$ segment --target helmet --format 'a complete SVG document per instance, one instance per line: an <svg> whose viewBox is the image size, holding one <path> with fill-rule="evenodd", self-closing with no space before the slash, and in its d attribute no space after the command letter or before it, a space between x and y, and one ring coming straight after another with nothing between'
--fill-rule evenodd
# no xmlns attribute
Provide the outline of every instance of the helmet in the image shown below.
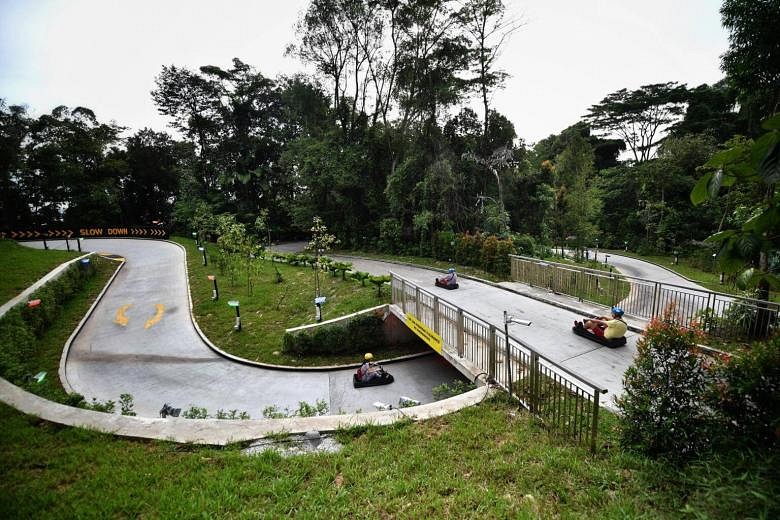
<svg viewBox="0 0 780 520"><path fill-rule="evenodd" d="M619 317L622 317L624 313L624 312L622 309L622 308L616 306L611 308L611 313Z"/></svg>
<svg viewBox="0 0 780 520"><path fill-rule="evenodd" d="M371 353L367 353L364 355L364 359L367 361L369 361L373 359L373 354Z"/></svg>
<svg viewBox="0 0 780 520"><path fill-rule="evenodd" d="M453 268L449 268L448 271L450 273L454 273L455 271L455 269Z"/></svg>

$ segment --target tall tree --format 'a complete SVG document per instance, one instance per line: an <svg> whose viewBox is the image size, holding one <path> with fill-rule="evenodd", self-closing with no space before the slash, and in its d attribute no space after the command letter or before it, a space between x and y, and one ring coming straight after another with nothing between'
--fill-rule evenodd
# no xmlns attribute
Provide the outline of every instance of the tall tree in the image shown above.
<svg viewBox="0 0 780 520"><path fill-rule="evenodd" d="M139 131L127 139L123 160L128 164L124 175L120 178L122 218L125 224L150 224L154 221L169 222L173 201L177 191L180 171L180 159L177 146L167 134L146 128Z"/></svg>
<svg viewBox="0 0 780 520"><path fill-rule="evenodd" d="M557 191L556 196L556 211L554 215L555 223L552 227L556 230L559 244L565 244L569 238L578 255L596 236L597 229L594 223L600 208L600 199L592 182L594 158L593 150L587 141L578 134L574 133L564 151L556 157L555 170Z"/></svg>
<svg viewBox="0 0 780 520"><path fill-rule="evenodd" d="M729 37L730 45L728 50L722 55L721 68L726 73L728 81L738 90L741 104L747 109L752 132L758 132L760 119L780 111L780 39L777 34L780 23L780 0L724 0L721 10L722 23L730 32Z"/></svg>
<svg viewBox="0 0 780 520"><path fill-rule="evenodd" d="M647 85L632 91L622 89L608 95L599 104L591 106L585 119L593 129L601 131L608 135L616 135L623 140L631 151L636 163L641 163L653 157L656 148L666 129L680 118L684 111L684 104L686 100L686 87L675 82Z"/></svg>
<svg viewBox="0 0 780 520"><path fill-rule="evenodd" d="M500 0L468 0L457 13L457 19L470 40L473 67L472 71L473 77L472 81L481 98L483 109L483 135L487 136L489 132L488 128L490 111L490 99L494 90L502 87L507 76L506 72L498 68L496 62L504 45L512 34L521 28L523 24L521 20L508 14L504 2Z"/></svg>
<svg viewBox="0 0 780 520"><path fill-rule="evenodd" d="M20 184L20 176L24 167L25 157L24 144L30 131L31 119L27 116L25 107L19 106L7 106L4 100L0 99L0 228L9 227L25 227L30 224L31 220L30 208L23 196Z"/></svg>

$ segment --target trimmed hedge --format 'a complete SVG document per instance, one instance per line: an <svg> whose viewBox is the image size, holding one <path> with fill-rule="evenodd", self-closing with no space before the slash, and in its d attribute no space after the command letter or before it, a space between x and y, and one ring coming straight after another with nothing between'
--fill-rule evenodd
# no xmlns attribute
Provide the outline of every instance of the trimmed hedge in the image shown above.
<svg viewBox="0 0 780 520"><path fill-rule="evenodd" d="M307 331L299 332L294 334L286 333L283 339L283 352L301 355L320 355L358 353L373 350L384 344L384 336L382 328L383 318L372 313L358 316L344 324L338 324L315 327Z"/></svg>
<svg viewBox="0 0 780 520"><path fill-rule="evenodd" d="M96 271L90 263L87 269L79 261L67 268L60 276L41 287L30 296L31 300L40 299L42 304L31 309L23 302L10 309L0 320L0 376L14 383L19 383L28 370L26 363L34 353L35 343L60 315L63 307Z"/></svg>

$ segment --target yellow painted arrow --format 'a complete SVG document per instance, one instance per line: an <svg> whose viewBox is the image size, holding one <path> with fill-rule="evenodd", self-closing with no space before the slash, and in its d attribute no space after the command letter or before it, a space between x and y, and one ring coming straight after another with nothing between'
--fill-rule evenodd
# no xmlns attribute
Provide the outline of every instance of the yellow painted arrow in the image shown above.
<svg viewBox="0 0 780 520"><path fill-rule="evenodd" d="M131 303L120 307L117 311L115 315L114 323L118 324L124 327L129 323L129 319L124 313L131 307Z"/></svg>
<svg viewBox="0 0 780 520"><path fill-rule="evenodd" d="M144 328L148 329L160 321L164 313L164 309L165 309L164 305L158 303L155 305L156 309L156 315L150 319L145 323Z"/></svg>

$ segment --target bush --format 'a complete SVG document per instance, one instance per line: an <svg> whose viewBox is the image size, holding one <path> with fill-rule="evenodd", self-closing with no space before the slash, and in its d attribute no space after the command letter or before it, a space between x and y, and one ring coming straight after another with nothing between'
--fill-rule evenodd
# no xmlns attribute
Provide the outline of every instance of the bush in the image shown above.
<svg viewBox="0 0 780 520"><path fill-rule="evenodd" d="M707 445L708 435L712 421L712 413L702 400L709 379L694 350L699 336L697 331L679 326L674 320L674 309L671 305L664 313L662 318L652 320L637 345L637 356L633 365L624 374L625 394L616 401L622 413L621 432L624 443L649 453L666 455L672 458L685 458L694 454Z"/></svg>
<svg viewBox="0 0 780 520"><path fill-rule="evenodd" d="M714 382L707 392L707 401L719 414L721 431L730 434L729 442L738 439L740 444L762 446L771 445L778 442L780 431L780 335L767 342L757 343L742 350L735 356L725 355L711 366Z"/></svg>
<svg viewBox="0 0 780 520"><path fill-rule="evenodd" d="M295 334L285 334L283 341L283 352L299 355L327 355L336 354L359 353L371 350L377 347L377 342L383 343L382 317L372 314L364 314L356 317L344 324L325 325Z"/></svg>
<svg viewBox="0 0 780 520"><path fill-rule="evenodd" d="M391 218L385 218L380 223L380 244L382 249L391 253L395 253L399 251L402 244L401 235L402 237L402 228L401 224L398 220Z"/></svg>
<svg viewBox="0 0 780 520"><path fill-rule="evenodd" d="M54 322L62 312L62 308L95 272L95 269L84 269L77 263L73 263L57 279L50 281L31 295L30 299L40 299L42 304L33 308L27 307L25 303L20 303L8 311L0 320L0 375L12 382L19 383L29 369L26 362L34 356L35 342Z"/></svg>
<svg viewBox="0 0 780 520"><path fill-rule="evenodd" d="M528 256L532 256L536 255L537 251L537 247L535 239L531 235L525 234L520 235L514 235L513 240L517 253L521 255Z"/></svg>

